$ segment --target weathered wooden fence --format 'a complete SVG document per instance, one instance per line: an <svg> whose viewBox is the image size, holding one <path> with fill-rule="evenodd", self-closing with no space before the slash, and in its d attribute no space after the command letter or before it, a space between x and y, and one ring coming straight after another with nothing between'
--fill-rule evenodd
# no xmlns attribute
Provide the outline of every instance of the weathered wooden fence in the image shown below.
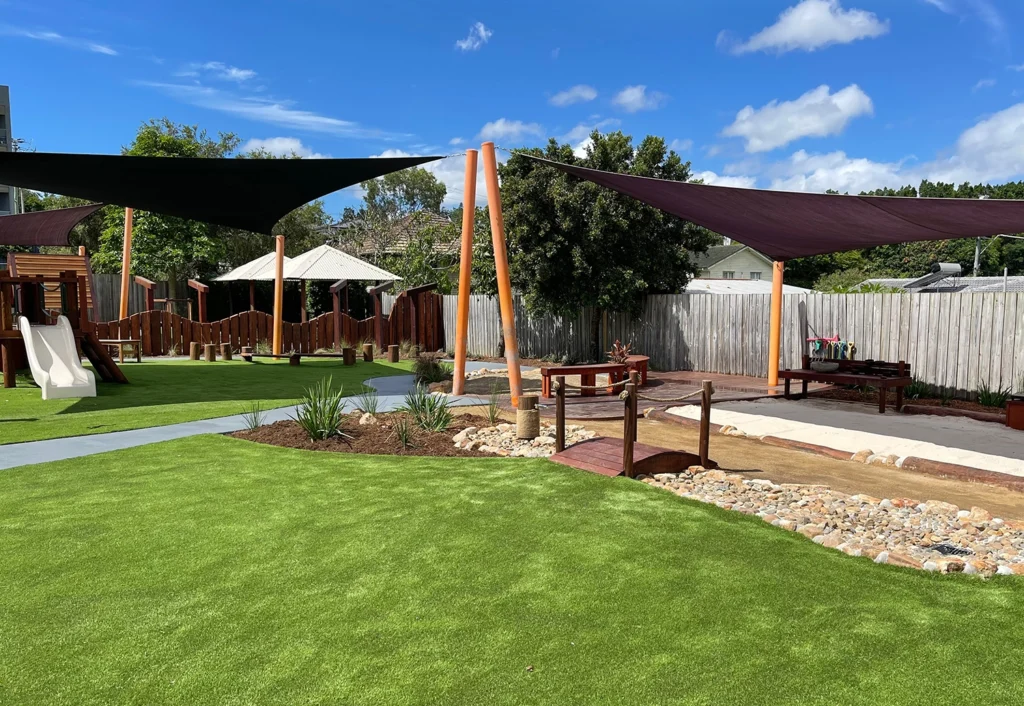
<svg viewBox="0 0 1024 706"><path fill-rule="evenodd" d="M117 274L94 274L93 279L95 287L94 303L95 321L110 321L117 318L119 314L121 283L121 276ZM129 314L141 313L146 310L146 290L132 280L129 291ZM168 282L156 282L154 289L154 298L166 298L168 294ZM185 283L181 283L178 292L189 292Z"/></svg>
<svg viewBox="0 0 1024 706"><path fill-rule="evenodd" d="M804 294L784 296L782 367L798 367L808 337L837 335L856 344L858 359L905 360L912 364L917 379L958 392L971 392L986 384L993 389L1022 386L1024 373L1024 293L947 294ZM766 376L770 295L724 295L684 294L648 296L639 319L612 313L602 319L600 339L605 351L615 339L633 343L636 352L651 356L652 365L661 370L686 370L756 376ZM570 318L529 315L518 297L515 305L520 354L525 357L566 354L581 361L590 357L590 310ZM501 329L497 301L492 296L472 296L469 347L470 355L497 356ZM450 333L455 331L456 296L444 297L445 327ZM449 349L454 345L454 333L449 334Z"/></svg>

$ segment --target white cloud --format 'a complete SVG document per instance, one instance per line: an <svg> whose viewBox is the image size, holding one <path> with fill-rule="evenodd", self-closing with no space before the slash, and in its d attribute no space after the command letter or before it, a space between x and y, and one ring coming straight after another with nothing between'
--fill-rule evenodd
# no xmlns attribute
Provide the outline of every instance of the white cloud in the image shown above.
<svg viewBox="0 0 1024 706"><path fill-rule="evenodd" d="M250 69L243 69L217 61L209 61L207 62L196 62L189 64L183 69L174 74L179 77L195 77L206 76L215 79L242 83L257 76L257 72Z"/></svg>
<svg viewBox="0 0 1024 706"><path fill-rule="evenodd" d="M922 0L927 4L931 5L937 8L943 12L949 13L953 13L953 8L949 1L950 0Z"/></svg>
<svg viewBox="0 0 1024 706"><path fill-rule="evenodd" d="M870 159L850 157L842 151L820 154L810 154L803 150L794 153L789 159L769 165L765 173L773 189L820 192L830 189L853 193L885 187L897 188L908 184L916 186L922 179L957 184L965 182L980 183L1003 181L1024 176L1024 103L1019 103L982 120L963 132L950 152L951 156L920 163L911 158L895 162L876 162Z"/></svg>
<svg viewBox="0 0 1024 706"><path fill-rule="evenodd" d="M981 89L994 87L998 82L994 79L989 78L980 80L976 83L972 90L975 91L981 90Z"/></svg>
<svg viewBox="0 0 1024 706"><path fill-rule="evenodd" d="M457 146L465 143L465 139L461 137L454 137L449 140L448 144L452 146Z"/></svg>
<svg viewBox="0 0 1024 706"><path fill-rule="evenodd" d="M742 188L755 188L757 180L756 177L748 176L721 176L712 171L703 171L692 175L693 180L701 180L704 184Z"/></svg>
<svg viewBox="0 0 1024 706"><path fill-rule="evenodd" d="M481 22L476 22L471 27L469 33L465 39L455 41L455 46L462 51L472 51L479 50L490 38L493 34L493 31L489 29Z"/></svg>
<svg viewBox="0 0 1024 706"><path fill-rule="evenodd" d="M560 47L557 47L551 51L551 58L555 60L559 59L560 51Z"/></svg>
<svg viewBox="0 0 1024 706"><path fill-rule="evenodd" d="M854 117L873 114L872 101L857 85L853 84L833 94L827 85L823 85L804 94L795 100L781 103L773 101L759 109L747 106L738 112L735 121L721 132L723 136L745 138L745 150L752 153L772 150L804 137L822 137L839 134Z"/></svg>
<svg viewBox="0 0 1024 706"><path fill-rule="evenodd" d="M948 14L961 16L961 20L967 15L974 15L984 24L991 30L991 39L997 43L1006 43L1008 39L1007 25L1003 16L990 0L922 0L925 2Z"/></svg>
<svg viewBox="0 0 1024 706"><path fill-rule="evenodd" d="M443 205L447 207L453 207L463 203L465 179L465 158L446 158L425 164L420 166L433 174L437 179L445 184L447 190ZM483 168L482 159L478 159L476 198L476 205L481 206L486 205L487 201L486 185L483 175ZM397 157L420 156L399 149L389 149L373 157ZM501 165L507 161L507 155L497 152L497 160ZM361 197L361 192L353 191L354 196Z"/></svg>
<svg viewBox="0 0 1024 706"><path fill-rule="evenodd" d="M773 51L779 54L796 50L813 51L835 44L847 44L861 39L878 37L887 33L890 27L888 20L881 20L872 12L856 9L844 10L838 0L803 0L798 4L785 10L780 14L776 23L763 29L744 42L735 42L727 32L720 33L717 42L719 46L737 54L761 51Z"/></svg>
<svg viewBox="0 0 1024 706"><path fill-rule="evenodd" d="M574 154L581 159L586 156L587 149L592 143L590 136L594 130L601 130L619 125L621 121L615 118L599 119L599 115L591 116L592 122L578 124L563 135L559 136L559 141L572 144Z"/></svg>
<svg viewBox="0 0 1024 706"><path fill-rule="evenodd" d="M54 44L80 50L112 56L117 56L118 52L108 45L79 38L65 36L55 32L44 30L31 30L9 25L0 25L0 35L9 36L15 36Z"/></svg>
<svg viewBox="0 0 1024 706"><path fill-rule="evenodd" d="M298 138L290 137L273 137L264 139L254 138L247 141L241 148L241 152L262 151L280 157L289 157L293 155L309 159L320 159L327 158L331 156L316 152L311 148L303 144Z"/></svg>
<svg viewBox="0 0 1024 706"><path fill-rule="evenodd" d="M486 123L481 129L477 137L484 140L519 140L529 137L539 137L543 136L544 131L542 126L536 123L527 123L517 120L500 119Z"/></svg>
<svg viewBox="0 0 1024 706"><path fill-rule="evenodd" d="M335 135L341 137L391 139L410 135L401 135L364 127L358 123L295 108L290 102L254 96L242 96L206 86L153 82L137 82L135 84L158 90L184 103L233 115L257 122L266 123L288 128Z"/></svg>
<svg viewBox="0 0 1024 706"><path fill-rule="evenodd" d="M661 106L667 98L665 94L654 91L648 93L646 85L632 85L623 89L611 100L614 104L627 112L632 113L642 110L652 110Z"/></svg>
<svg viewBox="0 0 1024 706"><path fill-rule="evenodd" d="M674 139L668 145L669 149L679 152L686 152L692 149L694 143L692 139Z"/></svg>
<svg viewBox="0 0 1024 706"><path fill-rule="evenodd" d="M559 107L563 107L582 102L588 102L594 100L598 95L596 89L588 85L579 84L558 93L551 97L549 101L550 104Z"/></svg>
<svg viewBox="0 0 1024 706"><path fill-rule="evenodd" d="M1024 64L1019 64L1021 65L1011 65L1006 68L1010 70L1017 72L1024 72Z"/></svg>

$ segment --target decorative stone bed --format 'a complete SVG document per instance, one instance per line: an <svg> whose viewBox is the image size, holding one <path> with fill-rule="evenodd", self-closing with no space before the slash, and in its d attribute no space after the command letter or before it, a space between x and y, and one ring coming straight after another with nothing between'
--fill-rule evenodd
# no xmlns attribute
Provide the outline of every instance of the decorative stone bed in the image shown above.
<svg viewBox="0 0 1024 706"><path fill-rule="evenodd" d="M904 498L881 499L863 495L850 495L818 485L776 484L766 479L746 479L739 475L694 466L682 473L640 478L643 482L679 495L758 517L775 526L801 533L816 543L855 556L867 556L876 562L946 573L960 572L985 576L1011 574L1024 575L1024 522L996 518L980 507L963 510L952 504L934 500L925 502Z"/></svg>
<svg viewBox="0 0 1024 706"><path fill-rule="evenodd" d="M481 427L469 427L456 434L453 439L455 447L467 451L475 451L509 457L525 457L529 458L548 457L555 453L555 440L556 428L552 425L542 423L540 427L540 435L532 440L516 439L516 424L502 423L495 426ZM594 438L596 434L577 425L566 425L566 447L571 446L577 443Z"/></svg>

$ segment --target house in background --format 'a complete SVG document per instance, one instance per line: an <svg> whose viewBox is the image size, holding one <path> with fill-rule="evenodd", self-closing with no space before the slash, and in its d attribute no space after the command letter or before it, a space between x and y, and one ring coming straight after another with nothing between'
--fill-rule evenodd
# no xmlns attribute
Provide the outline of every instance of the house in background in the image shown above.
<svg viewBox="0 0 1024 706"><path fill-rule="evenodd" d="M773 263L769 258L745 245L737 244L730 244L710 247L706 253L694 255L694 262L702 269L698 279L771 280Z"/></svg>

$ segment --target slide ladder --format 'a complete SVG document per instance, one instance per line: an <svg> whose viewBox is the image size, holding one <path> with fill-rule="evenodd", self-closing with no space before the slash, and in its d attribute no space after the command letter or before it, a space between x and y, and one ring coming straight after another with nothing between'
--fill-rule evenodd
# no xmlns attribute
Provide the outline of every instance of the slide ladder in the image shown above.
<svg viewBox="0 0 1024 706"><path fill-rule="evenodd" d="M108 349L100 343L96 334L91 332L82 334L81 345L83 354L87 357L100 379L107 382L126 384L129 382L127 378L109 353Z"/></svg>

